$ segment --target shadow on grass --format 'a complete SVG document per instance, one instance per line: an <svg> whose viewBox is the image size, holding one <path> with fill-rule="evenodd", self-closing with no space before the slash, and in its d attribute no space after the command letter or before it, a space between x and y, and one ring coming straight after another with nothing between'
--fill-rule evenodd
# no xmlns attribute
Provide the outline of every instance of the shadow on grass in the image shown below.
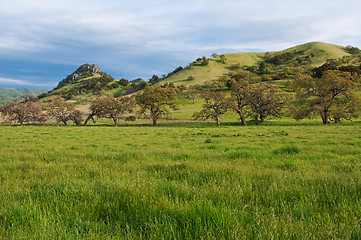
<svg viewBox="0 0 361 240"><path fill-rule="evenodd" d="M320 121L297 121L291 120L287 121L277 120L269 120L260 124L256 125L254 121L248 121L246 126L242 126L241 121L233 122L235 121L221 122L221 126L217 126L214 121L184 121L170 120L168 121L162 121L157 124L157 126L152 126L152 122L143 122L119 123L117 128L126 127L150 127L159 128L170 127L175 128L179 127L196 128L219 128L231 126L238 126L242 128L252 127L259 126L259 127L266 126L330 126L350 126L361 125L361 120L353 121L349 121L341 123L329 124L325 125ZM53 123L26 123L23 127L75 127L83 128L102 127L115 127L114 124L108 123L102 123L88 124L87 126L65 125ZM22 127L18 124L10 123L0 123L0 128L1 126L14 127Z"/></svg>

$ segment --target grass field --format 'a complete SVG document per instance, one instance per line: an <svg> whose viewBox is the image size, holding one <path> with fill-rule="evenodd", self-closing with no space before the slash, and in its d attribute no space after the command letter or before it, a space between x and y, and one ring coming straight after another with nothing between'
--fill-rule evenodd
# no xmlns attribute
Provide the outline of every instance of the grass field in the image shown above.
<svg viewBox="0 0 361 240"><path fill-rule="evenodd" d="M138 126L106 127L22 127L0 126L0 239L361 239L361 122L324 126L319 122L268 121L264 125L243 127L230 124L215 128L214 123L161 123L159 127Z"/></svg>

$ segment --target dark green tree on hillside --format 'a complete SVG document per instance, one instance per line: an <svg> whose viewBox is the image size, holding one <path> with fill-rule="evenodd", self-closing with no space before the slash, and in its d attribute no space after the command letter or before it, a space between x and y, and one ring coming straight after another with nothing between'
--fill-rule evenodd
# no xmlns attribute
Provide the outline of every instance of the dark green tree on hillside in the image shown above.
<svg viewBox="0 0 361 240"><path fill-rule="evenodd" d="M223 54L219 56L220 58L220 62L224 64L225 64L227 59L225 55Z"/></svg>
<svg viewBox="0 0 361 240"><path fill-rule="evenodd" d="M204 55L201 59L201 61L200 61L202 66L207 66L209 63L209 58L206 58Z"/></svg>
<svg viewBox="0 0 361 240"><path fill-rule="evenodd" d="M149 79L149 83L151 83L153 85L159 82L160 80L160 78L156 75L155 74L152 76L153 77Z"/></svg>
<svg viewBox="0 0 361 240"><path fill-rule="evenodd" d="M350 120L358 116L360 112L361 98L355 93L355 89L359 86L354 75L347 72L343 72L332 70L330 71L326 71L321 78L314 78L310 76L301 76L294 80L293 87L296 93L296 101L295 106L293 109L294 118L299 120L308 117L313 114L319 114L322 119L323 124L327 124L331 122L339 122L343 119Z"/></svg>
<svg viewBox="0 0 361 240"><path fill-rule="evenodd" d="M196 119L200 119L205 120L210 118L214 120L215 120L217 125L220 126L220 116L227 112L228 110L232 108L234 104L233 100L224 93L220 92L211 91L207 91L202 94L202 96L205 100L205 104L203 104L202 110L193 114L193 118Z"/></svg>
<svg viewBox="0 0 361 240"><path fill-rule="evenodd" d="M171 88L158 86L147 86L144 90L136 95L136 101L140 108L140 113L145 114L149 113L152 120L152 125L156 127L158 119L168 114L170 110L179 110L179 105L178 100L175 88Z"/></svg>

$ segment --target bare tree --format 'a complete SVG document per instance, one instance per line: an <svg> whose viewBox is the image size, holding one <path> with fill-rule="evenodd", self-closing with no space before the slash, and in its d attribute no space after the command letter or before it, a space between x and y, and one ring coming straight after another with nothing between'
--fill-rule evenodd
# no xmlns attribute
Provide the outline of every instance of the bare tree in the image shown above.
<svg viewBox="0 0 361 240"><path fill-rule="evenodd" d="M2 107L1 110L3 114L4 115L8 116L11 121L15 121L17 122L22 126L23 126L25 122L44 122L46 119L45 115L42 110L41 105L37 98L30 96L25 96L21 98L22 102L15 102L9 103L9 104Z"/></svg>

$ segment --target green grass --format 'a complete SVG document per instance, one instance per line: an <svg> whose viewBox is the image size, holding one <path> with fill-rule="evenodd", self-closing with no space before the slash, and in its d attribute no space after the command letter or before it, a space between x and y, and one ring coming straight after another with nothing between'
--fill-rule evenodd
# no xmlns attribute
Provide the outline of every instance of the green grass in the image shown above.
<svg viewBox="0 0 361 240"><path fill-rule="evenodd" d="M321 65L325 63L326 59L338 59L344 56L351 55L345 51L345 48L340 46L321 42L312 42L300 45L285 50L280 52L281 53L283 52L304 51L303 55L307 55L313 52L314 56L312 59L312 66L316 67Z"/></svg>
<svg viewBox="0 0 361 240"><path fill-rule="evenodd" d="M0 239L358 239L361 235L360 221L361 217L361 122L324 126L317 121L294 122L284 121L268 121L265 125L245 127L228 125L219 127L206 123L161 123L159 127L82 127L0 127Z"/></svg>
<svg viewBox="0 0 361 240"><path fill-rule="evenodd" d="M229 67L233 65L239 64L240 66L247 65L254 65L258 62L262 60L264 53L228 53L230 54L225 54L227 58L225 65L219 61L219 57L211 58L207 66L202 66L198 65L194 66L190 66L175 74L170 76L160 83L168 82L172 82L176 85L186 85L184 86L199 84L203 84L208 81L216 80L221 76L230 72ZM188 76L193 76L195 80L188 80Z"/></svg>
<svg viewBox="0 0 361 240"><path fill-rule="evenodd" d="M219 57L211 58L211 60L207 66L191 66L165 79L162 83L167 82L172 82L176 85L187 85L203 84L208 81L216 80L221 76L230 72L230 67L237 64L241 66L247 65L251 66L255 65L264 60L265 53L230 53L224 54L228 60L223 64L219 61ZM273 54L278 54L286 52L296 52L303 51L302 56L305 57L312 53L315 55L312 59L311 66L314 67L324 64L326 60L332 58L337 59L350 54L346 52L343 47L326 43L318 42L312 42L300 45L282 51L270 52ZM195 80L187 80L188 76L193 76ZM280 67L286 67L285 65Z"/></svg>

